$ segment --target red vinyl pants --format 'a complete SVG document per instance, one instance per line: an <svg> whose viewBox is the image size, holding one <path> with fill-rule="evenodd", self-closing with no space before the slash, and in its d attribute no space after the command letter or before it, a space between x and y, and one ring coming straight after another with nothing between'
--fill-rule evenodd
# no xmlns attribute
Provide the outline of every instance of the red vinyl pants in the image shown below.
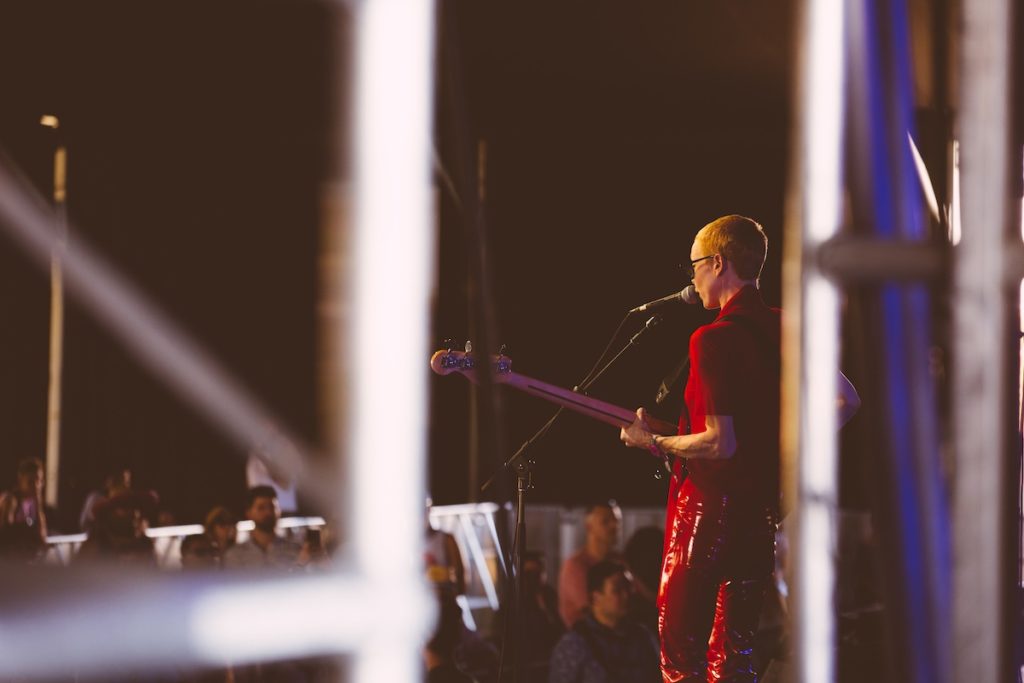
<svg viewBox="0 0 1024 683"><path fill-rule="evenodd" d="M662 674L665 683L689 682L756 683L757 677L752 661L753 644L764 599L773 568L776 522L770 510L750 511L724 496L706 496L686 480L675 502L670 521L658 600Z"/></svg>

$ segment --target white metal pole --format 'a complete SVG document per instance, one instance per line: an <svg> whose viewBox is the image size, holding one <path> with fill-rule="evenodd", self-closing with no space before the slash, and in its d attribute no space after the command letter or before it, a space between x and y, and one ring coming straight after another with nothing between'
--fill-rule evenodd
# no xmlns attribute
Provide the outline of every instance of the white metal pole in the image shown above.
<svg viewBox="0 0 1024 683"><path fill-rule="evenodd" d="M355 204L353 319L344 353L353 378L347 447L352 464L346 495L354 502L351 563L381 598L379 608L385 613L402 614L393 633L375 632L355 656L353 681L369 683L417 680L421 672L420 649L428 614L421 555L413 550L422 543L424 478L426 455L429 306L434 273L431 174L434 47L434 4L429 0L367 0L355 6L354 184Z"/></svg>
<svg viewBox="0 0 1024 683"><path fill-rule="evenodd" d="M845 90L845 55L844 2L832 0L807 0L804 5L799 67L801 77L797 99L796 164L790 185L784 258L783 379L782 449L784 486L795 507L792 550L795 650L794 680L804 683L827 683L836 680L834 604L837 488L836 385L839 357L839 315L837 290L819 271L812 257L818 246L838 232L841 218L843 117Z"/></svg>

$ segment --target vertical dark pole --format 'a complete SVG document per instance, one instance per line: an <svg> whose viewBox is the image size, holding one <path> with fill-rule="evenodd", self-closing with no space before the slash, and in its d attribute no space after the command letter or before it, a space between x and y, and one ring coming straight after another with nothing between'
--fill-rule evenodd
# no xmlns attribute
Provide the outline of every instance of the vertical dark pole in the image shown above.
<svg viewBox="0 0 1024 683"><path fill-rule="evenodd" d="M53 130L56 138L53 168L53 196L57 221L57 241L51 255L51 294L47 422L46 443L46 485L45 490L46 504L56 509L58 505L60 460L62 372L64 333L64 297L62 253L66 241L67 229L66 186L67 151L61 139L58 117L50 115L42 117L40 124Z"/></svg>
<svg viewBox="0 0 1024 683"><path fill-rule="evenodd" d="M526 622L524 618L523 567L523 552L526 547L525 505L526 493L531 486L529 464L521 459L517 466L517 511L514 556L515 576L515 615L517 636L515 678L516 683L526 683L525 673L528 659L526 649Z"/></svg>

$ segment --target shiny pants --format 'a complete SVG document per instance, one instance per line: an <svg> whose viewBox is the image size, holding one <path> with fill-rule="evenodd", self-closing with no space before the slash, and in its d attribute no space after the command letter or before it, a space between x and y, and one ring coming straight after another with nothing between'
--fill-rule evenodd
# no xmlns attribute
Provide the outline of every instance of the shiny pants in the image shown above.
<svg viewBox="0 0 1024 683"><path fill-rule="evenodd" d="M753 644L764 599L773 570L775 521L770 511L744 509L725 496L705 496L687 480L674 504L670 520L658 602L662 673L665 683L688 682L756 683L757 675L752 664Z"/></svg>

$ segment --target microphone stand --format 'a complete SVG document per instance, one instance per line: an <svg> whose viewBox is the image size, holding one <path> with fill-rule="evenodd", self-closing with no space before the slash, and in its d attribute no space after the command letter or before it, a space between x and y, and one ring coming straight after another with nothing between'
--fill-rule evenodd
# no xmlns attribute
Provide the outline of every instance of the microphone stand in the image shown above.
<svg viewBox="0 0 1024 683"><path fill-rule="evenodd" d="M547 432L564 410L560 408L537 432L521 445L481 487L481 492L486 491L502 471L508 470L515 464L517 482L516 487L516 523L511 550L511 561L506 564L512 567L513 574L507 576L506 595L511 587L514 598L514 610L518 631L514 680L518 683L523 683L526 662L523 581L523 550L526 546L525 508L526 492L533 488L532 468L537 463L529 458L522 458L525 452ZM581 384L573 388L574 392L586 392L628 349L636 345L644 334L662 321L657 315L650 317L645 324L596 374L591 371ZM509 613L505 612L503 623L502 647L499 659L498 682L502 681L506 645L509 641Z"/></svg>

